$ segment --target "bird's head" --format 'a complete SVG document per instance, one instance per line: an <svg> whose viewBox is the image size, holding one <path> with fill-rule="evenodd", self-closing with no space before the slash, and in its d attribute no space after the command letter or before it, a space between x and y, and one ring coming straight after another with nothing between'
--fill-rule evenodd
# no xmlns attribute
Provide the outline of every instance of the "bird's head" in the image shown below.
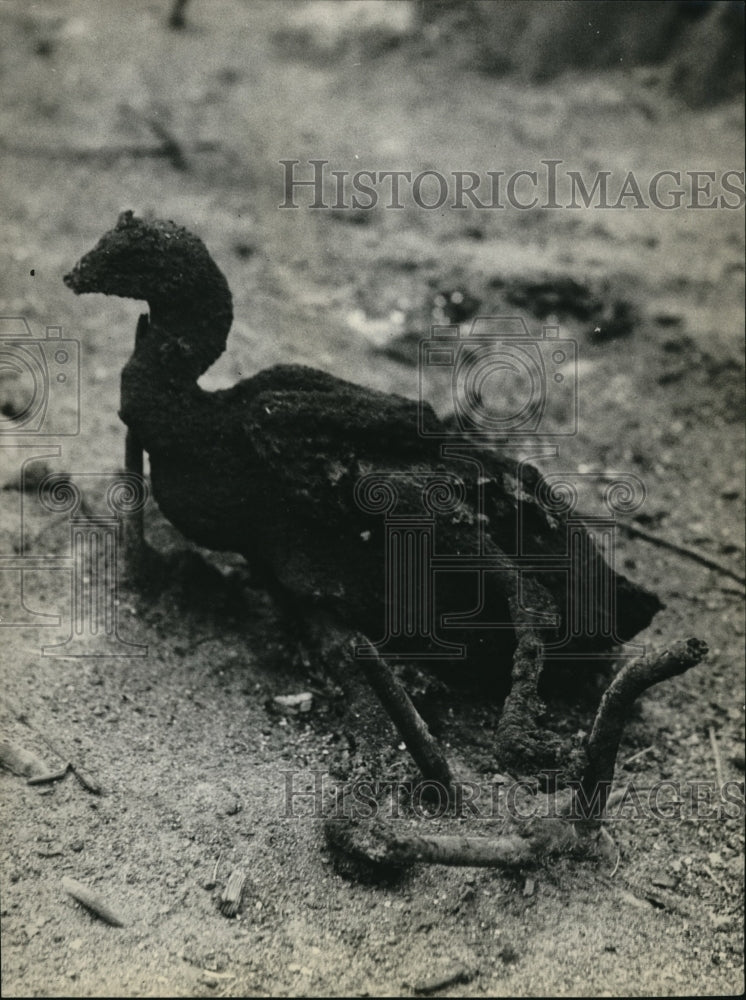
<svg viewBox="0 0 746 1000"><path fill-rule="evenodd" d="M135 217L132 211L124 211L119 216L115 227L104 235L92 250L83 256L70 273L63 276L64 283L77 294L98 293L148 301L152 308L167 308L170 313L181 303L192 309L196 293L208 300L216 288L223 295L228 286L201 240L185 229L167 221L148 221Z"/></svg>
<svg viewBox="0 0 746 1000"><path fill-rule="evenodd" d="M185 229L169 221L144 220L135 217L130 210L120 214L115 227L104 235L92 250L83 256L70 273L63 276L64 283L77 294L98 293L147 301L150 307L151 325L158 330L161 338L176 346L183 355L183 367L198 373L205 371L223 352L232 321L232 297L226 280L200 239Z"/></svg>

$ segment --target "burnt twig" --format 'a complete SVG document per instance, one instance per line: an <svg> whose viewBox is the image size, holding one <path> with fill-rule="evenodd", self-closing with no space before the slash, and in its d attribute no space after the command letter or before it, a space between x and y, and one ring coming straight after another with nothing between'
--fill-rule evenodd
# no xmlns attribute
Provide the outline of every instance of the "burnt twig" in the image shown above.
<svg viewBox="0 0 746 1000"><path fill-rule="evenodd" d="M327 839L332 845L355 857L381 865L402 866L418 863L440 864L450 866L515 868L538 863L549 856L568 853L578 849L581 844L574 825L563 820L543 818L536 822L530 832L478 837L450 835L426 835L397 831L392 824L379 821L364 823L328 821L325 828Z"/></svg>
<svg viewBox="0 0 746 1000"><path fill-rule="evenodd" d="M700 662L708 652L706 643L693 638L675 643L671 648L656 655L639 658L623 666L604 693L598 708L586 749L587 763L581 782L581 790L586 799L594 804L592 820L598 821L602 818L612 781L619 744L634 701L649 687L683 673Z"/></svg>
<svg viewBox="0 0 746 1000"><path fill-rule="evenodd" d="M186 22L185 11L189 0L175 0L168 20L168 26L177 30L182 29L186 27Z"/></svg>
<svg viewBox="0 0 746 1000"><path fill-rule="evenodd" d="M518 642L513 658L510 691L506 698L498 725L496 739L496 756L502 767L509 766L514 762L532 755L536 748L537 734L536 720L545 707L538 693L538 686L543 666L543 643L534 625L537 613L546 619L557 614L555 603L548 591L536 581L526 580L523 584L521 593L517 593L509 601L511 618L514 623ZM530 602L530 608L525 607L525 602Z"/></svg>
<svg viewBox="0 0 746 1000"><path fill-rule="evenodd" d="M413 989L414 993L420 995L429 995L433 993L439 992L453 985L459 984L468 983L474 978L475 972L464 966L459 965L445 973L414 984Z"/></svg>
<svg viewBox="0 0 746 1000"><path fill-rule="evenodd" d="M246 881L246 876L244 872L237 868L230 876L221 896L220 903L220 909L222 914L227 917L232 917L236 915L240 908L243 893Z"/></svg>
<svg viewBox="0 0 746 1000"><path fill-rule="evenodd" d="M72 765L68 762L61 770L47 772L28 778L27 785L33 786L52 783L64 779L70 770L72 770Z"/></svg>
<svg viewBox="0 0 746 1000"><path fill-rule="evenodd" d="M724 777L721 757L716 735L712 725L708 729L708 735L713 755L718 786L719 791L724 786Z"/></svg>
<svg viewBox="0 0 746 1000"><path fill-rule="evenodd" d="M24 724L42 740L49 750L68 766L85 789L95 795L101 794L101 786L85 771L72 761L68 765L69 757L36 726L30 721L26 713L19 710L7 698L6 701L17 720ZM44 768L38 773L46 773Z"/></svg>
<svg viewBox="0 0 746 1000"><path fill-rule="evenodd" d="M425 778L439 782L450 795L453 787L453 774L448 761L403 687L391 670L372 645L368 643L372 656L362 659L365 676L387 712Z"/></svg>
<svg viewBox="0 0 746 1000"><path fill-rule="evenodd" d="M99 895L78 881L65 875L62 879L62 886L66 892L100 919L113 926L120 927L125 926L123 919L106 904Z"/></svg>
<svg viewBox="0 0 746 1000"><path fill-rule="evenodd" d="M184 146L175 142L179 152L176 158L181 165L174 164L175 151L168 142L162 142L158 145L117 145L88 148L79 148L60 146L50 148L10 143L0 139L0 148L13 155L56 160L67 160L75 162L98 161L104 164L114 163L123 157L135 159L156 158L169 158L177 170L188 170L188 162L183 152ZM202 140L188 146L190 153L213 152L219 148L219 144L213 140Z"/></svg>
<svg viewBox="0 0 746 1000"><path fill-rule="evenodd" d="M148 117L147 123L152 132L161 142L162 155L169 159L172 167L179 172L185 172L190 168L183 151L183 147L162 122L153 117Z"/></svg>
<svg viewBox="0 0 746 1000"><path fill-rule="evenodd" d="M692 547L670 541L647 531L633 523L619 521L619 527L630 536L639 538L659 547L668 549L736 581L743 586L746 586L746 576L741 575L719 560Z"/></svg>

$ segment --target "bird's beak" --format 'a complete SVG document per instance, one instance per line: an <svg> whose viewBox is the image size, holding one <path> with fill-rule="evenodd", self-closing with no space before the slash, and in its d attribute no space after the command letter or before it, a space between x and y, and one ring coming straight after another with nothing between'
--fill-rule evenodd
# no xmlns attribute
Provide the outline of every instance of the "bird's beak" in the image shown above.
<svg viewBox="0 0 746 1000"><path fill-rule="evenodd" d="M87 286L85 275L85 268L81 267L82 261L75 265L72 271L64 275L63 280L65 285L78 295L87 292L94 290Z"/></svg>

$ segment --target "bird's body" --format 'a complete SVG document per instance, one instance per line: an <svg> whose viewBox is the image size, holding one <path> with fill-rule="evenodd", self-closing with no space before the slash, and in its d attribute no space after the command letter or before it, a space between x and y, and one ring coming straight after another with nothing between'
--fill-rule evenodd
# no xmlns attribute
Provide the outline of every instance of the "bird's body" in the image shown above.
<svg viewBox="0 0 746 1000"><path fill-rule="evenodd" d="M444 614L466 614L482 602L482 618L503 627L451 629L443 637L465 645L470 662L508 678L516 640L511 625L518 574L512 560L520 540L523 553L563 556L567 548L565 522L545 511L535 493L540 473L459 437L450 437L449 457L444 457L439 442L418 433L418 402L368 389L304 366L279 364L227 390L207 393L196 381L223 351L233 316L229 287L199 239L170 223L145 223L127 213L65 280L76 292L101 292L148 300L151 312L122 375L121 417L149 454L153 494L166 517L185 535L204 547L238 552L301 611L323 610L345 628L379 641L390 622L392 596L386 573L391 556L384 518L360 499L360 483L374 477L397 484L396 517L431 520L437 553L456 557L493 556L494 568L480 592L477 575L451 568L437 573L433 623ZM613 573L616 592L615 629L574 640L577 648L600 652L617 639L628 639L646 626L660 606L655 596ZM541 587L563 617L572 571L541 573ZM451 506L423 508L423 493L434 477L460 484ZM573 571L593 573L606 564L591 542L587 547L585 565ZM421 654L430 641L420 629L412 640ZM427 409L424 416L435 427L438 419ZM547 638L562 633L558 630L544 630Z"/></svg>

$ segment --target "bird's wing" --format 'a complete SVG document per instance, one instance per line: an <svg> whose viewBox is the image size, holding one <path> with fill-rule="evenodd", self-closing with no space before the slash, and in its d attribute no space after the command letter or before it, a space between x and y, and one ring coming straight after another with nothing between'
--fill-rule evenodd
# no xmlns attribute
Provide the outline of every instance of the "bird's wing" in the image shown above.
<svg viewBox="0 0 746 1000"><path fill-rule="evenodd" d="M541 474L534 468L497 452L478 447L440 423L429 408L423 412L417 402L357 386L316 370L291 365L269 369L229 391L234 412L239 401L241 417L232 448L251 450L256 464L256 489L252 485L251 518L262 526L258 544L263 561L287 591L302 599L331 603L344 618L363 623L382 613L387 563L385 523L388 516L432 523L437 551L448 556L490 553L513 560L518 554L567 556L567 518L547 514L540 499ZM389 478L397 498L396 509L376 511L361 501L360 482L371 474L380 483ZM438 575L439 606L448 611L477 598L465 592L465 575L458 571ZM438 512L422 500L431 481L442 476L458 482L459 502ZM564 614L568 598L566 570L539 574ZM496 607L515 583L513 573L497 573L493 601ZM583 565L595 580L605 559L590 541ZM420 435L422 416L444 432L441 440ZM633 634L626 621L619 620L619 633ZM646 608L642 616L646 625L655 610ZM645 594L632 585L634 599Z"/></svg>
<svg viewBox="0 0 746 1000"><path fill-rule="evenodd" d="M308 450L315 455L327 449L333 453L366 452L388 457L394 464L398 458L420 456L429 460L436 454L437 446L418 432L421 424L433 429L438 426L438 419L428 404L356 385L322 371L298 365L280 365L266 370L228 390L214 394L242 412L242 430L251 440L253 448L266 460L272 461L274 456L296 457Z"/></svg>

